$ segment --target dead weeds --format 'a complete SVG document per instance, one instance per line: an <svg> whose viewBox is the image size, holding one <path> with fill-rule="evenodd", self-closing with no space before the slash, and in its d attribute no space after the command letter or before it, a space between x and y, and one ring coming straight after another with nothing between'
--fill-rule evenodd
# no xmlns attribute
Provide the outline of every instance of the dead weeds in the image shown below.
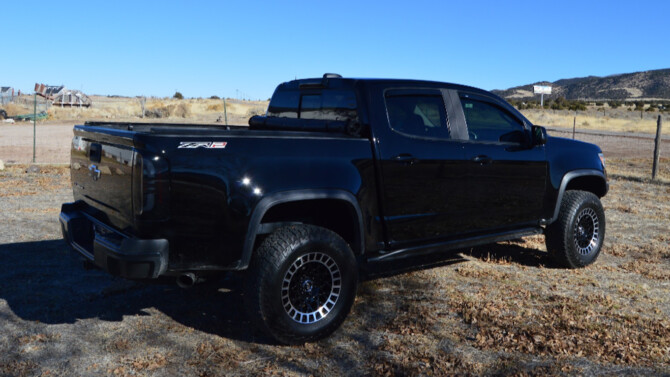
<svg viewBox="0 0 670 377"><path fill-rule="evenodd" d="M249 323L219 311L206 313L208 305L201 305L188 294L176 303L132 295L143 285L114 286L114 295L98 292L102 300L119 299L138 310L118 310L119 321L91 317L72 323L39 324L26 314L23 301L7 301L8 294L0 295L0 304L22 328L7 326L10 341L0 349L0 375L23 376L50 372L56 361L31 359L34 351L47 353L68 346L68 365L73 375L96 373L121 376L186 374L204 376L235 375L360 375L383 376L414 375L534 375L663 374L670 372L670 300L668 293L670 254L668 228L670 208L670 186L621 178L610 179L610 192L603 200L607 218L606 244L596 265L580 270L555 269L548 257L542 235L460 251L459 257L430 269L408 267L409 272L362 282L351 314L340 330L322 342L287 348L258 341L251 329L226 332L225 327L246 328ZM35 199L48 197L54 192L69 191L68 168L43 168L41 173L25 174L25 167L12 167L0 173L0 194L34 195ZM42 199L44 204L20 209L21 216L48 218L50 222L57 222L53 212L58 205ZM85 286L91 275L78 267L67 274L81 275L72 287L65 287L68 295ZM73 309L55 298L44 310L52 314ZM68 331L91 325L83 341ZM40 287L38 270L28 270L33 287ZM196 303L193 313L183 313L173 307ZM57 325L59 336L44 329ZM222 311L243 310L232 304ZM159 297L164 291L150 290ZM57 233L47 235L54 239L60 237ZM228 323L220 328L217 321Z"/></svg>

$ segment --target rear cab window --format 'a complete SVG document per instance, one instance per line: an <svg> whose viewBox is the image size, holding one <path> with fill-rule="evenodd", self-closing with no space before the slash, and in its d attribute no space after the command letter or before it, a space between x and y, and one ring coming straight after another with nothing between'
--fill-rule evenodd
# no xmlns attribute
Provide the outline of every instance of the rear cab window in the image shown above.
<svg viewBox="0 0 670 377"><path fill-rule="evenodd" d="M318 90L311 89L307 90L294 89L296 90L278 90L273 96L269 105L267 116L272 117L280 117L306 119L358 122L357 103L355 94L353 90L335 89L329 89L325 88Z"/></svg>

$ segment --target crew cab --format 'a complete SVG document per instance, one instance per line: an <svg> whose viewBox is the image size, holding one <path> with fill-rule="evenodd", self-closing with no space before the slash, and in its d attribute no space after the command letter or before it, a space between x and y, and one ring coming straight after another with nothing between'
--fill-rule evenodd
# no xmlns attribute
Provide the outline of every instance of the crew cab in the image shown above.
<svg viewBox="0 0 670 377"><path fill-rule="evenodd" d="M605 237L605 216L600 200L608 191L604 157L596 145L548 136L544 128L533 124L501 98L487 91L467 86L432 81L346 78L330 73L320 78L294 80L277 86L265 115L250 118L249 126L92 122L75 126L71 157L71 175L75 202L63 204L60 218L64 239L86 259L109 273L131 279L175 278L183 287L222 271L244 271L245 306L257 326L280 342L293 344L321 339L337 329L352 307L361 268L368 264L542 234L546 236L547 249L559 266L580 268L596 261Z"/></svg>

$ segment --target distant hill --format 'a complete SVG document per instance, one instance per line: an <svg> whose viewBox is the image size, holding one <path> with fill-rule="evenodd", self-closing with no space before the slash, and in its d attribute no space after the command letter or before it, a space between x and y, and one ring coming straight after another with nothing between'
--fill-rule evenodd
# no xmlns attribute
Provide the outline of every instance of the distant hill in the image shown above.
<svg viewBox="0 0 670 377"><path fill-rule="evenodd" d="M553 82L545 81L516 87L505 90L493 90L493 92L507 99L523 99L538 98L533 93L533 85L545 85L552 86L552 94L544 98L553 98L562 97L572 100L630 100L659 99L666 100L670 99L670 69L661 69L648 71L614 75L603 77L591 76L579 78L563 79Z"/></svg>

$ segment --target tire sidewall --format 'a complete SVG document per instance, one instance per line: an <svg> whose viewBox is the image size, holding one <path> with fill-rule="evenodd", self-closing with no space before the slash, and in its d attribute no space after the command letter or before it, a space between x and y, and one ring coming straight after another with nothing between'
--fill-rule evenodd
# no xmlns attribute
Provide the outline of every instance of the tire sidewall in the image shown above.
<svg viewBox="0 0 670 377"><path fill-rule="evenodd" d="M304 338L308 340L318 339L328 335L338 328L348 313L353 303L356 291L358 274L353 254L344 240L333 239L328 242L321 240L306 239L302 238L286 251L282 262L271 276L267 277L265 293L263 299L266 303L267 312L265 314L266 323L275 323L277 328L284 328L290 333L292 338ZM281 296L281 290L284 277L292 264L299 258L313 252L321 252L333 259L338 266L341 276L341 291L336 304L326 317L314 323L308 324L302 324L295 321L287 314L283 306ZM281 334L273 334L279 339L286 338ZM272 332L274 326L269 326Z"/></svg>
<svg viewBox="0 0 670 377"><path fill-rule="evenodd" d="M570 220L568 223L568 227L565 232L565 243L568 249L568 256L572 261L574 265L581 266L585 266L594 262L599 255L603 245L605 232L605 217L603 208L599 201L593 197L588 197L581 202L570 215ZM579 216L583 211L590 208L594 210L599 224L599 232L596 246L593 251L588 254L584 255L580 253L575 244L575 226Z"/></svg>

